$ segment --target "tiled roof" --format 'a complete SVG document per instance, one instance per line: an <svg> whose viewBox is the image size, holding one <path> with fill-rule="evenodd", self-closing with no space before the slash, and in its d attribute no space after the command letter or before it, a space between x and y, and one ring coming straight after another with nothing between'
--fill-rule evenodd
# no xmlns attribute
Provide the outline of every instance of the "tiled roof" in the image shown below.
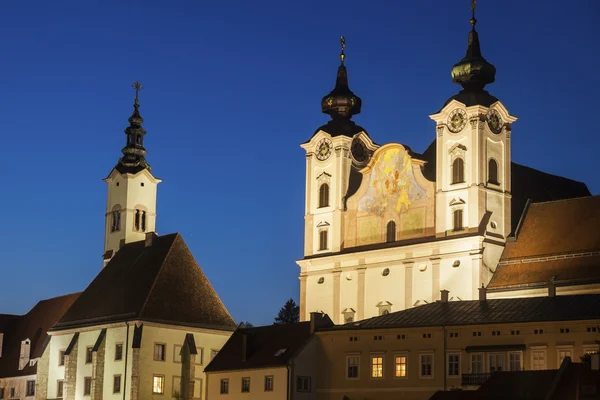
<svg viewBox="0 0 600 400"><path fill-rule="evenodd" d="M153 243L146 248L145 241L129 243L122 247L90 284L60 321L54 326L53 330L131 320L153 321L180 325L195 326L215 329L232 330L237 326L179 234L170 234L155 238Z"/></svg>
<svg viewBox="0 0 600 400"><path fill-rule="evenodd" d="M30 351L30 360L41 357L48 336L47 332L61 317L65 313L81 293L75 293L40 301L25 315L17 317L11 316L10 320L0 317L0 333L4 333L2 353L0 360L0 378L22 376L35 374L38 366L27 366L22 370L18 369L22 341L27 339L31 340Z"/></svg>
<svg viewBox="0 0 600 400"><path fill-rule="evenodd" d="M348 330L437 326L453 326L483 324L518 323L544 321L556 321L600 319L600 294L587 294L583 295L500 299L489 299L485 301L474 300L466 301L436 302L376 317L331 328Z"/></svg>
<svg viewBox="0 0 600 400"><path fill-rule="evenodd" d="M285 366L307 342L311 336L310 321L291 324L276 324L268 326L249 328L240 328L233 334L217 355L205 369L206 372L260 368L280 366ZM246 334L247 348L245 361L243 357L243 338ZM286 350L281 354L277 356L279 350Z"/></svg>

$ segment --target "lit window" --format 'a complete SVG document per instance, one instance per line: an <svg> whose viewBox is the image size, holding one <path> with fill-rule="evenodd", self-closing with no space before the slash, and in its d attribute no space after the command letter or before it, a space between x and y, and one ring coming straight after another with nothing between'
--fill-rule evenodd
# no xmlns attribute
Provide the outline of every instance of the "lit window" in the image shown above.
<svg viewBox="0 0 600 400"><path fill-rule="evenodd" d="M484 373L483 358L483 354L479 353L475 353L477 354L471 354L471 373L476 374L480 374Z"/></svg>
<svg viewBox="0 0 600 400"><path fill-rule="evenodd" d="M26 383L26 396L28 397L32 396L35 396L35 380L28 380Z"/></svg>
<svg viewBox="0 0 600 400"><path fill-rule="evenodd" d="M371 375L372 378L382 378L383 376L383 356L372 356L371 359L372 372Z"/></svg>
<svg viewBox="0 0 600 400"><path fill-rule="evenodd" d="M329 206L329 185L325 183L320 186L319 191L319 208Z"/></svg>
<svg viewBox="0 0 600 400"><path fill-rule="evenodd" d="M535 350L533 351L532 352L532 370L545 370L546 368L546 352L543 350Z"/></svg>
<svg viewBox="0 0 600 400"><path fill-rule="evenodd" d="M566 357L568 357L572 359L572 350L558 350L558 367L559 369L563 361Z"/></svg>
<svg viewBox="0 0 600 400"><path fill-rule="evenodd" d="M154 375L153 378L153 393L156 394L163 394L164 392L164 386L165 380L164 376L158 375Z"/></svg>
<svg viewBox="0 0 600 400"><path fill-rule="evenodd" d="M113 393L120 393L121 391L121 375L114 375L113 378Z"/></svg>
<svg viewBox="0 0 600 400"><path fill-rule="evenodd" d="M521 361L521 353L519 352L510 352L509 355L509 371L520 371L521 369L522 362Z"/></svg>
<svg viewBox="0 0 600 400"><path fill-rule="evenodd" d="M395 356L395 377L406 377L407 375L407 356Z"/></svg>
<svg viewBox="0 0 600 400"><path fill-rule="evenodd" d="M360 358L357 356L350 356L346 358L347 362L347 378L350 379L355 379L359 378L359 366Z"/></svg>
<svg viewBox="0 0 600 400"><path fill-rule="evenodd" d="M462 158L456 158L453 163L452 166L452 184L463 183L464 181L464 162Z"/></svg>
<svg viewBox="0 0 600 400"><path fill-rule="evenodd" d="M116 344L115 347L115 361L121 361L123 357L123 344Z"/></svg>
<svg viewBox="0 0 600 400"><path fill-rule="evenodd" d="M396 225L395 221L389 221L387 225L386 240L388 242L394 242L396 239Z"/></svg>
<svg viewBox="0 0 600 400"><path fill-rule="evenodd" d="M220 384L220 394L228 394L229 390L229 380L227 379L221 379Z"/></svg>
<svg viewBox="0 0 600 400"><path fill-rule="evenodd" d="M453 212L453 230L455 231L459 231L463 229L463 211L462 209L458 209Z"/></svg>
<svg viewBox="0 0 600 400"><path fill-rule="evenodd" d="M241 391L242 393L246 393L250 392L250 378L248 377L243 377L241 383Z"/></svg>
<svg viewBox="0 0 600 400"><path fill-rule="evenodd" d="M488 183L499 185L498 176L498 166L497 162L493 159L490 159L488 165Z"/></svg>
<svg viewBox="0 0 600 400"><path fill-rule="evenodd" d="M165 351L166 345L164 344L155 344L154 349L154 360L157 361L165 361Z"/></svg>
<svg viewBox="0 0 600 400"><path fill-rule="evenodd" d="M91 395L92 379L91 377L84 377L84 383L83 394L84 396L88 396Z"/></svg>
<svg viewBox="0 0 600 400"><path fill-rule="evenodd" d="M451 377L455 377L460 376L460 354L449 354L448 357L448 376Z"/></svg>
<svg viewBox="0 0 600 400"><path fill-rule="evenodd" d="M328 245L328 234L327 230L322 230L320 231L319 232L319 250L326 250Z"/></svg>
<svg viewBox="0 0 600 400"><path fill-rule="evenodd" d="M85 363L88 364L92 363L93 359L93 349L92 347L88 347L87 346L86 351Z"/></svg>
<svg viewBox="0 0 600 400"><path fill-rule="evenodd" d="M420 357L420 377L422 378L426 378L433 377L433 355L431 354L421 354Z"/></svg>
<svg viewBox="0 0 600 400"><path fill-rule="evenodd" d="M57 398L61 398L63 397L64 381L62 380L58 380L57 383L57 392L56 396ZM1 395L0 398L3 398Z"/></svg>
<svg viewBox="0 0 600 400"><path fill-rule="evenodd" d="M273 391L274 377L272 376L265 376L264 389L264 391Z"/></svg>

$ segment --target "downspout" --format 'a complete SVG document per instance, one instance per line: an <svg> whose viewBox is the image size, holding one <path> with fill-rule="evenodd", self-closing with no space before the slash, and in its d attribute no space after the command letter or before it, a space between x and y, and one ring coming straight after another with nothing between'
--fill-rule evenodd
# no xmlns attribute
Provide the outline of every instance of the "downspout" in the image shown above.
<svg viewBox="0 0 600 400"><path fill-rule="evenodd" d="M126 398L126 394L127 374L128 352L129 334L129 326L128 321L125 321L127 327L126 334L125 358L124 364L123 385L123 400L127 399Z"/></svg>
<svg viewBox="0 0 600 400"><path fill-rule="evenodd" d="M292 397L293 390L293 386L294 378L293 380L294 374L294 360L292 359L290 363L290 365L288 365L288 387L287 400L291 400L293 396Z"/></svg>
<svg viewBox="0 0 600 400"><path fill-rule="evenodd" d="M444 370L443 375L444 391L448 390L447 389L447 345L446 340L447 342L446 333L446 329L444 325L442 326L443 338L443 366L444 364L443 372ZM460 364L459 367L460 369Z"/></svg>

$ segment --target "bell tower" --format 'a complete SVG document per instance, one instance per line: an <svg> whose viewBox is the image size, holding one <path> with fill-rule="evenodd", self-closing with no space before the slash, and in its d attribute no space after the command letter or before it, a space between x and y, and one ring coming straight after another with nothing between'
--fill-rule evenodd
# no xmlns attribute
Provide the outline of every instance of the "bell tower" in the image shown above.
<svg viewBox="0 0 600 400"><path fill-rule="evenodd" d="M134 112L128 120L130 124L125 130L126 138L126 145L122 150L123 155L108 176L104 180L108 186L108 195L105 217L104 267L119 249L126 243L144 240L146 232L154 232L156 223L156 207L157 185L162 181L151 174L151 168L145 158L144 140L146 131L142 126L143 120L139 112L139 91L143 88L137 80L132 86L135 90Z"/></svg>

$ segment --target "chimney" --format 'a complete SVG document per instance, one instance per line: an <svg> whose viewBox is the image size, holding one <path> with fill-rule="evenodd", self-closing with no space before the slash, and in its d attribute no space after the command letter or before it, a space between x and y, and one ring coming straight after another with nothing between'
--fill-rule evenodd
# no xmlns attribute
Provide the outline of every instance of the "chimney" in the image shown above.
<svg viewBox="0 0 600 400"><path fill-rule="evenodd" d="M147 232L145 235L145 247L149 247L153 245L158 236L157 235L155 232Z"/></svg>
<svg viewBox="0 0 600 400"><path fill-rule="evenodd" d="M241 336L242 342L242 362L245 362L247 358L248 336L248 334L247 333L242 331L241 333L242 337Z"/></svg>
<svg viewBox="0 0 600 400"><path fill-rule="evenodd" d="M441 292L441 302L444 303L448 303L449 297L449 291L447 290L443 289L439 292Z"/></svg>
<svg viewBox="0 0 600 400"><path fill-rule="evenodd" d="M555 276L552 276L551 280L548 283L548 296L551 297L555 297L556 295L556 286L554 282L555 280Z"/></svg>
<svg viewBox="0 0 600 400"><path fill-rule="evenodd" d="M487 290L483 285L481 286L483 287L479 288L479 301L483 302L487 300Z"/></svg>
<svg viewBox="0 0 600 400"><path fill-rule="evenodd" d="M320 312L310 312L310 330L311 334L315 332L319 328L333 326L334 324L327 314Z"/></svg>

